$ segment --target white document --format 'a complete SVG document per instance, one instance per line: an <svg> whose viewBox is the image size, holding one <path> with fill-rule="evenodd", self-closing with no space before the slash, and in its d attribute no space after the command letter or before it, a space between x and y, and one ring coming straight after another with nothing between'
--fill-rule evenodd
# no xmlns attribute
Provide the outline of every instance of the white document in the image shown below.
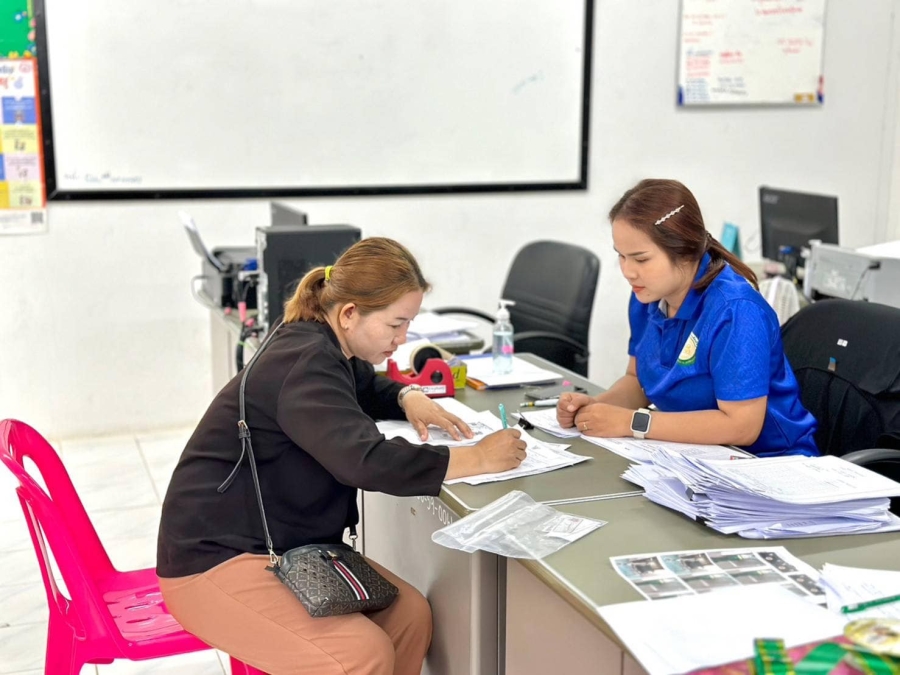
<svg viewBox="0 0 900 675"><path fill-rule="evenodd" d="M518 413L525 419L536 428L561 438L572 438L581 436L581 432L573 427L569 428L564 428L560 426L557 420L555 407L549 407L539 410L530 410Z"/></svg>
<svg viewBox="0 0 900 675"><path fill-rule="evenodd" d="M820 584L826 593L828 609L839 613L842 607L884 598L900 595L900 572L848 567L827 563L823 566ZM864 610L844 615L846 620L877 618L890 618L900 620L900 600L891 603L880 605Z"/></svg>
<svg viewBox="0 0 900 675"><path fill-rule="evenodd" d="M786 647L792 647L842 635L844 620L823 608L810 603L776 584L758 587L738 587L717 592L673 598L662 602L641 601L601 607L597 610L650 675L669 675L728 663L753 656L753 639L760 637L778 637L784 639Z"/></svg>
<svg viewBox="0 0 900 675"><path fill-rule="evenodd" d="M410 423L406 421L382 421L377 423L379 430L388 438L402 437L411 443L419 445L425 443L455 447L473 445L488 435L503 428L502 421L489 411L477 412L453 398L434 399L436 403L468 424L476 435L471 439L463 438L456 442L446 431L433 426L429 426L429 439L422 441ZM588 460L590 457L577 455L567 451L569 445L544 442L534 438L525 431L521 431L521 437L526 443L526 458L517 468L504 472L478 475L446 481L449 484L464 482L472 485L507 480L542 473L569 466Z"/></svg>
<svg viewBox="0 0 900 675"><path fill-rule="evenodd" d="M648 600L659 600L686 595L702 594L742 586L778 585L786 588L799 597L815 604L825 604L825 591L816 583L819 575L814 568L792 555L783 547L767 547L676 551L611 557L610 562L619 575Z"/></svg>
<svg viewBox="0 0 900 675"><path fill-rule="evenodd" d="M590 457L577 455L564 449L568 446L543 442L535 439L523 431L522 436L527 445L527 456L518 467L504 472L478 475L446 481L449 484L464 482L472 485L513 479L547 472L573 465L590 459Z"/></svg>
<svg viewBox="0 0 900 675"><path fill-rule="evenodd" d="M755 457L741 450L720 445L710 445L670 442L644 439L644 440L624 438L603 438L587 436L583 436L584 439L594 444L605 448L619 455L636 462L645 463L652 461L653 455L663 447L684 456L714 460L726 460L754 458Z"/></svg>
<svg viewBox="0 0 900 675"><path fill-rule="evenodd" d="M410 323L408 332L414 335L426 338L432 338L440 335L457 333L477 326L477 322L464 320L431 312L423 311L418 314Z"/></svg>
<svg viewBox="0 0 900 675"><path fill-rule="evenodd" d="M817 537L834 535L867 534L882 533L900 531L900 517L888 512L886 522L868 521L853 523L845 518L823 518L813 521L788 521L774 525L749 529L743 529L738 532L743 538L758 539L772 539Z"/></svg>
<svg viewBox="0 0 900 675"><path fill-rule="evenodd" d="M510 387L519 385L551 382L563 378L560 374L534 365L513 355L513 368L511 373L503 375L494 374L492 354L463 357L459 357L467 364L467 376L483 383L490 388Z"/></svg>
<svg viewBox="0 0 900 675"><path fill-rule="evenodd" d="M753 462L738 462L706 461L702 463L716 471L719 476L753 493L792 504L822 504L854 499L891 497L900 496L900 484L888 478L835 456L810 457L793 456L761 459Z"/></svg>
<svg viewBox="0 0 900 675"><path fill-rule="evenodd" d="M478 412L451 397L435 399L435 403L467 423L473 432L473 438L462 436L458 442L448 432L441 428L432 425L428 428L429 434L428 438L423 441L414 428L408 421L390 420L377 422L376 426L387 439L401 437L413 444L419 445L423 444L444 445L451 447L458 447L474 445L486 436L502 427L502 423L498 420L494 423L495 417L489 412Z"/></svg>

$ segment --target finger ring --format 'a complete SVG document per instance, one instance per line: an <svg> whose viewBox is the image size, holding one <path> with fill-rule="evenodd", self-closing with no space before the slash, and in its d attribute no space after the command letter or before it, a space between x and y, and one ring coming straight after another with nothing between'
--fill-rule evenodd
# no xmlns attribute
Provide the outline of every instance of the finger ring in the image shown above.
<svg viewBox="0 0 900 675"><path fill-rule="evenodd" d="M583 431L587 431L588 429L587 422L583 422Z"/></svg>

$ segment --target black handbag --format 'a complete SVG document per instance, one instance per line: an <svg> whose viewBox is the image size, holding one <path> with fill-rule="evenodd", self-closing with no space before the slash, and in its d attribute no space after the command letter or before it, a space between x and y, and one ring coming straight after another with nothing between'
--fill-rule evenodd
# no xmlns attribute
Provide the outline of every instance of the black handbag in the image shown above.
<svg viewBox="0 0 900 675"><path fill-rule="evenodd" d="M249 461L271 565L266 568L292 591L312 617L325 617L360 612L381 610L389 606L398 595L398 588L383 577L355 550L356 530L351 526L350 534L353 547L342 544L310 544L288 550L280 557L275 553L267 524L249 428L246 422L245 387L250 370L277 330L276 325L244 370L239 393L240 418L238 426L242 449L241 456L233 471L217 490L224 492L234 480L245 456Z"/></svg>

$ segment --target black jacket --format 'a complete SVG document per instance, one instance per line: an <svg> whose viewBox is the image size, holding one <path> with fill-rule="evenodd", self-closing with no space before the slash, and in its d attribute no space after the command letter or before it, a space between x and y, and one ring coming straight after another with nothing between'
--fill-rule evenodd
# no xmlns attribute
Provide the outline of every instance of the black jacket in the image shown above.
<svg viewBox="0 0 900 675"><path fill-rule="evenodd" d="M401 385L375 374L371 365L355 358L347 360L329 326L313 322L297 322L281 326L249 374L245 392L247 422L251 432L269 528L277 554L308 543L341 541L344 528L357 523L356 488L398 495L438 495L447 468L450 453L446 446L414 445L402 439L387 440L376 428L374 419L404 419L397 397ZM223 494L217 491L240 457L238 393L241 377L238 373L215 398L185 448L172 477L164 502L158 540L157 573L165 579L201 573L243 552L266 554L263 530L247 459L233 484Z"/></svg>

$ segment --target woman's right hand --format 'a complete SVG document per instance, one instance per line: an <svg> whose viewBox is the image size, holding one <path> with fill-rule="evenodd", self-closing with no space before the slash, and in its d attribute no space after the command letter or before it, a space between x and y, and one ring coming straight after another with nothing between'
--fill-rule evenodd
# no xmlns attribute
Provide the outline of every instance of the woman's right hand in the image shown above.
<svg viewBox="0 0 900 675"><path fill-rule="evenodd" d="M557 405L557 420L561 427L566 428L572 427L578 410L585 406L595 402L594 398L583 393L566 392L561 395Z"/></svg>
<svg viewBox="0 0 900 675"><path fill-rule="evenodd" d="M473 446L474 450L478 451L479 459L483 469L478 473L497 473L516 468L526 458L526 443L521 438L521 430L509 428L495 432L485 437Z"/></svg>
<svg viewBox="0 0 900 675"><path fill-rule="evenodd" d="M445 480L448 480L489 473L497 473L516 468L526 458L526 443L521 438L521 431L517 429L505 429L486 436L474 445L451 448L449 462Z"/></svg>

